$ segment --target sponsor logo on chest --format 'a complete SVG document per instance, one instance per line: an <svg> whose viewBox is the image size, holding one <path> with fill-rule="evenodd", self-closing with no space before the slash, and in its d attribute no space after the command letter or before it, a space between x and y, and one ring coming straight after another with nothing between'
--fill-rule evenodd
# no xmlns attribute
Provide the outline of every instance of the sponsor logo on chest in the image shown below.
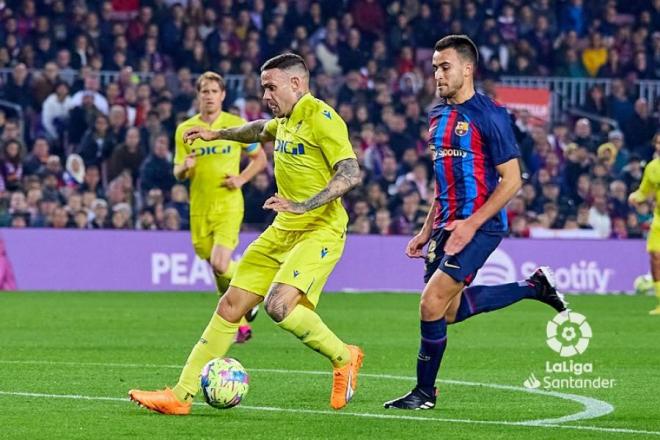
<svg viewBox="0 0 660 440"><path fill-rule="evenodd" d="M215 146L209 146L197 147L192 150L196 155L198 157L220 154L229 154L232 149L231 145L221 146L220 144Z"/></svg>
<svg viewBox="0 0 660 440"><path fill-rule="evenodd" d="M275 152L280 153L294 155L304 155L305 151L304 144L300 143L294 144L293 142L279 139L276 139L274 150Z"/></svg>
<svg viewBox="0 0 660 440"><path fill-rule="evenodd" d="M451 148L445 148L441 147L437 149L435 145L431 144L430 143L429 147L433 153L434 160L441 159L447 157L463 158L467 157L468 152L464 150L457 148L449 147Z"/></svg>

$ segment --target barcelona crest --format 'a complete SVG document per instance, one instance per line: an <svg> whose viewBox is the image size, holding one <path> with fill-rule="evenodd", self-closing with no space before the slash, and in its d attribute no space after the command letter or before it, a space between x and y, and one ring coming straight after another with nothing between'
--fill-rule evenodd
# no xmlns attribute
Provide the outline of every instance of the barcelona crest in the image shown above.
<svg viewBox="0 0 660 440"><path fill-rule="evenodd" d="M456 123L455 134L459 136L464 136L468 131L469 127L469 123L464 121L461 121Z"/></svg>

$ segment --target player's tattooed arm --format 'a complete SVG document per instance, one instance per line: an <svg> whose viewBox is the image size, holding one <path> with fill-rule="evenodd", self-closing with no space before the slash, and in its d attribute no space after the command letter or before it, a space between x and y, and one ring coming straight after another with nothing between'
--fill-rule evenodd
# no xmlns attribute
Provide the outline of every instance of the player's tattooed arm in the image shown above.
<svg viewBox="0 0 660 440"><path fill-rule="evenodd" d="M269 120L259 119L245 124L241 126L217 130L211 130L201 127L194 127L188 130L184 134L184 141L189 143L199 138L205 141L210 141L218 139L223 139L245 143L264 142L274 141L273 135L268 132L265 127Z"/></svg>
<svg viewBox="0 0 660 440"><path fill-rule="evenodd" d="M274 138L265 128L268 121L263 119L250 122L241 126L218 130L218 132L220 139L224 139L247 143L260 142L264 143L275 140Z"/></svg>
<svg viewBox="0 0 660 440"><path fill-rule="evenodd" d="M328 203L340 197L361 183L360 169L356 159L351 158L340 161L334 167L335 173L325 188L317 194L306 200L301 202L295 202L287 200L276 194L268 199L264 205L264 209L271 209L277 212L290 212L300 214L312 210Z"/></svg>
<svg viewBox="0 0 660 440"><path fill-rule="evenodd" d="M326 204L340 197L361 183L361 179L359 166L356 159L346 159L339 162L335 165L335 173L326 187L320 192L314 196L300 203L304 211L309 211Z"/></svg>

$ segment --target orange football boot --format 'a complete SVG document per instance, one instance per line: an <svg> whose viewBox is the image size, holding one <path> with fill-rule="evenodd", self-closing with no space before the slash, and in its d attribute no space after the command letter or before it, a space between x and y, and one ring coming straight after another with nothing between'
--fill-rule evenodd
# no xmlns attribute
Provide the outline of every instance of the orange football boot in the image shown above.
<svg viewBox="0 0 660 440"><path fill-rule="evenodd" d="M130 400L134 401L139 405L149 410L168 415L187 415L191 413L192 402L180 402L170 388L165 388L164 390L152 391L130 390L129 395Z"/></svg>
<svg viewBox="0 0 660 440"><path fill-rule="evenodd" d="M342 367L334 368L333 373L333 383L330 403L332 408L337 410L343 408L351 399L357 387L357 380L359 371L362 365L364 355L362 350L358 346L347 345L351 355L351 359L349 363Z"/></svg>

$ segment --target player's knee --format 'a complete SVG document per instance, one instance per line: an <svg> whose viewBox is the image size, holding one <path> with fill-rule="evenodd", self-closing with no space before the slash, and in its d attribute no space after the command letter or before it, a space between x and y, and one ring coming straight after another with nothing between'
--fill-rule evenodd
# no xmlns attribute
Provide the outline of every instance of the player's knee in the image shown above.
<svg viewBox="0 0 660 440"><path fill-rule="evenodd" d="M420 315L422 320L427 321L439 319L443 316L446 308L446 302L442 298L427 296L422 296L420 303Z"/></svg>
<svg viewBox="0 0 660 440"><path fill-rule="evenodd" d="M243 315L236 305L231 299L231 295L224 295L219 299L218 305L215 312L228 322L237 322L241 319Z"/></svg>

